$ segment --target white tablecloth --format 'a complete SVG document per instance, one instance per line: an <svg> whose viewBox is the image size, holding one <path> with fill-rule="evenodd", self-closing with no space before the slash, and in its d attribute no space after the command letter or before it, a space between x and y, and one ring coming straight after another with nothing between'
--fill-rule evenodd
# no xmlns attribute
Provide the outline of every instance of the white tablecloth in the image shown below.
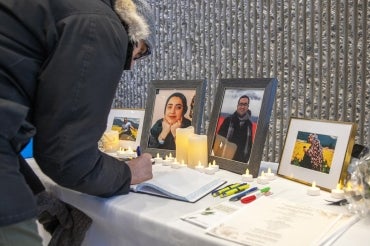
<svg viewBox="0 0 370 246"><path fill-rule="evenodd" d="M193 246L222 245L237 245L237 244L207 235L202 228L184 221L179 218L184 215L226 200L209 195L194 203L189 203L143 194L132 193L107 199L98 198L63 188L55 184L42 173L32 158L28 161L50 191L56 195L62 200L80 209L94 220L86 235L83 245L88 246L144 246L189 245ZM326 205L325 199L332 200L329 193L322 191L320 196L310 196L306 195L307 186L281 178L277 178L269 184L273 193L272 197L289 200L323 208L328 208L337 211L346 211L346 207L330 206ZM370 239L370 216L356 223L337 240L333 245L369 245ZM241 176L221 169L216 175L224 178L230 182L241 182ZM276 171L277 163L262 163L261 169L265 170L269 167Z"/></svg>

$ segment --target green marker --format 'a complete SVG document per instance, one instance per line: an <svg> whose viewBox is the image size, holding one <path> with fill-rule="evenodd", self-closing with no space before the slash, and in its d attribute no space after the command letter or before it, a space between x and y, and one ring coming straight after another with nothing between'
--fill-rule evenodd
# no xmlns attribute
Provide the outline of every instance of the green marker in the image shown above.
<svg viewBox="0 0 370 246"><path fill-rule="evenodd" d="M265 187L260 190L261 193L265 193L269 191L270 189L270 187Z"/></svg>

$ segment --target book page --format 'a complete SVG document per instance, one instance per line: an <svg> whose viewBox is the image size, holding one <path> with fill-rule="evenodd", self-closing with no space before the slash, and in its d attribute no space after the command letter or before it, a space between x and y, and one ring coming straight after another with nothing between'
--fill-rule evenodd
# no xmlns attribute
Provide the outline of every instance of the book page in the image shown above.
<svg viewBox="0 0 370 246"><path fill-rule="evenodd" d="M255 246L264 245L302 245L302 241L307 245L320 245L323 238L328 239L329 232L334 235L335 233L334 228L343 228L337 223L349 223L350 219L343 220L342 214L336 213L286 201L278 200L266 197L261 197L255 201L246 205L242 208L229 216L224 220L218 224L208 229L206 232L212 235L218 237L239 243L243 245L251 245Z"/></svg>
<svg viewBox="0 0 370 246"><path fill-rule="evenodd" d="M146 193L155 194L155 189L161 191L159 195L166 195L169 197L181 200L193 202L207 194L225 182L216 176L202 173L193 169L187 168L174 169L169 166L157 165L153 165L153 179L131 187L134 191ZM147 187L150 187L148 191Z"/></svg>

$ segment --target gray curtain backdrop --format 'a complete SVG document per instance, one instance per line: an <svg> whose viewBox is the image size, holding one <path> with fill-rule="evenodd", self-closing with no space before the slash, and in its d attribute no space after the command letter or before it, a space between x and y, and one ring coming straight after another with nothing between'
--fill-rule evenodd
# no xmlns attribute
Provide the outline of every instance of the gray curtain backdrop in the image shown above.
<svg viewBox="0 0 370 246"><path fill-rule="evenodd" d="M286 0L282 1L266 0L238 1L224 0L198 1L148 0L154 10L157 25L156 48L151 58L138 62L135 69L130 72L124 72L112 108L145 108L148 82L152 80L184 80L203 79L207 80L206 102L204 111L203 132L206 133L218 83L221 78L247 78L276 77L279 83L264 152L263 160L278 162L283 149L290 116L312 119L321 119L350 122L356 122L358 126L355 142L366 146L370 144L370 1L330 0Z"/></svg>

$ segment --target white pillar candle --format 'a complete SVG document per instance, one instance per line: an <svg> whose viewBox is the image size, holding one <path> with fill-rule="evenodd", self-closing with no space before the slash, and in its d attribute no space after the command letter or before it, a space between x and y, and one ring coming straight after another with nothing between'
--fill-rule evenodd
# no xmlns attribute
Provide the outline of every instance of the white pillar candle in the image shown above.
<svg viewBox="0 0 370 246"><path fill-rule="evenodd" d="M194 135L189 136L188 151L188 167L193 168L200 162L202 165L206 165L208 162L208 152L207 137L208 136L204 135L192 134Z"/></svg>
<svg viewBox="0 0 370 246"><path fill-rule="evenodd" d="M320 195L320 189L316 186L316 182L314 180L312 183L312 186L307 190L307 194L312 196L316 196Z"/></svg>
<svg viewBox="0 0 370 246"><path fill-rule="evenodd" d="M175 139L176 147L176 157L179 162L183 161L182 160L186 163L188 162L188 141L190 135L194 134L194 127L192 126L190 126L186 128L177 128L176 131L176 141Z"/></svg>

